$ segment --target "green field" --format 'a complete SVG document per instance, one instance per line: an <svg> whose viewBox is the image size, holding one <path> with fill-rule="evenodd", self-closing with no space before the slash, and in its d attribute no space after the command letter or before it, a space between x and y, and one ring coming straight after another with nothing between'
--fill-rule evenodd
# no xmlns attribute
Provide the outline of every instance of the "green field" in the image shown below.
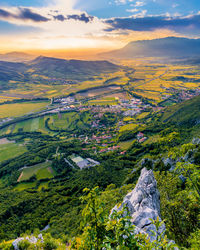
<svg viewBox="0 0 200 250"><path fill-rule="evenodd" d="M137 128L139 126L136 124L130 123L132 124L128 124L121 127L120 128L119 132L123 132L129 130L133 130Z"/></svg>
<svg viewBox="0 0 200 250"><path fill-rule="evenodd" d="M27 183L21 183L17 184L15 188L13 189L19 191L20 191L30 188L34 188L36 185L36 183L34 182L31 182Z"/></svg>
<svg viewBox="0 0 200 250"><path fill-rule="evenodd" d="M20 103L8 104L0 105L0 118L11 117L17 117L22 116L29 113L34 112L40 111L41 110L45 108L48 104L48 102L23 102L25 103Z"/></svg>
<svg viewBox="0 0 200 250"><path fill-rule="evenodd" d="M19 131L28 132L35 132L37 131L46 134L54 135L55 134L57 130L63 130L74 131L75 129L84 128L88 127L89 122L90 124L91 115L87 112L77 113L79 112L65 112L67 113L62 113L50 115L42 116L44 117L35 118L23 121L17 123L4 128L0 130L0 136L2 135L6 135L12 133L18 133ZM45 121L48 119L48 128L45 124Z"/></svg>
<svg viewBox="0 0 200 250"><path fill-rule="evenodd" d="M48 178L53 178L55 174L54 170L51 167L51 162L47 162L45 163L37 164L37 165L30 167L24 168L21 173L21 178L18 179L19 182L28 180L33 176L35 175L37 179L38 180Z"/></svg>
<svg viewBox="0 0 200 250"><path fill-rule="evenodd" d="M134 141L134 139L132 139L127 141L121 142L118 144L122 150L126 150L131 147Z"/></svg>
<svg viewBox="0 0 200 250"><path fill-rule="evenodd" d="M24 153L25 151L26 153L26 147L20 144L14 143L10 143L6 144L0 145L0 162L13 158Z"/></svg>

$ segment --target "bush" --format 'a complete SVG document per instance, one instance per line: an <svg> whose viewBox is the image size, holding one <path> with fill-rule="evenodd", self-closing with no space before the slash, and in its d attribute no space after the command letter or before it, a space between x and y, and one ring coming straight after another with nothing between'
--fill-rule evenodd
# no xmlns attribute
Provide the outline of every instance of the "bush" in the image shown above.
<svg viewBox="0 0 200 250"><path fill-rule="evenodd" d="M23 240L19 242L18 245L19 250L25 250L30 249L31 245L31 243L27 240Z"/></svg>

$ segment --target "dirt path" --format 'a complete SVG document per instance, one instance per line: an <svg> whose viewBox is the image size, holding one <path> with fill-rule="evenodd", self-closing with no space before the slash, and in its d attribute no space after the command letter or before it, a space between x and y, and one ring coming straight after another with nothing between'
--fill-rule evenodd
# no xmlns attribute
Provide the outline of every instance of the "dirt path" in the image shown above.
<svg viewBox="0 0 200 250"><path fill-rule="evenodd" d="M22 172L19 177L17 181L17 182L21 182L20 181L23 175L23 172Z"/></svg>

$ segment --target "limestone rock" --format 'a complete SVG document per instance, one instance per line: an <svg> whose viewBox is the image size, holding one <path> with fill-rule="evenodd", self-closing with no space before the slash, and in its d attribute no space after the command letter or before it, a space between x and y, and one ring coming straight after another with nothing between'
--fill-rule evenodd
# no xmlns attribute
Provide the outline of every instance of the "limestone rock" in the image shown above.
<svg viewBox="0 0 200 250"><path fill-rule="evenodd" d="M159 235L165 232L165 227L164 223L157 231L155 226L150 219L155 220L158 218L161 222L160 209L160 196L159 192L157 188L157 183L154 177L152 169L148 171L145 167L142 170L136 186L133 191L132 191L126 195L120 207L115 206L112 211L121 211L125 205L128 209L130 214L132 223L136 226L135 233L146 233L150 239L152 241L156 240ZM152 231L152 229L155 233L155 236Z"/></svg>
<svg viewBox="0 0 200 250"><path fill-rule="evenodd" d="M22 241L24 240L28 240L31 244L36 244L38 241L39 239L42 244L44 241L42 234L39 234L37 239L35 236L29 236L31 237L27 236L26 238L22 237L18 238L12 242L12 244L15 250L19 250L18 244Z"/></svg>

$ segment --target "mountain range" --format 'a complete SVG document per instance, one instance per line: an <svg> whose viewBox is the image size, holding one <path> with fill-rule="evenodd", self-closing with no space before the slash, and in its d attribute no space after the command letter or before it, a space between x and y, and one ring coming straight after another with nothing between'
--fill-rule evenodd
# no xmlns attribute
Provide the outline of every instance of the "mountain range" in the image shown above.
<svg viewBox="0 0 200 250"><path fill-rule="evenodd" d="M100 56L108 58L125 58L129 59L139 57L159 57L174 58L197 57L200 55L200 39L191 39L179 37L169 37L165 38L149 40L135 41L129 43L124 47L122 49L111 51L106 53L100 54Z"/></svg>
<svg viewBox="0 0 200 250"><path fill-rule="evenodd" d="M104 73L111 73L116 71L120 69L120 66L114 64L107 61L91 61L71 60L67 60L49 57L40 56L33 60L25 63L14 62L0 61L0 81L7 82L11 80L26 80L30 79L32 75L40 75L52 78L62 78L76 80L82 80L87 79L90 77Z"/></svg>
<svg viewBox="0 0 200 250"><path fill-rule="evenodd" d="M35 57L34 55L26 54L28 53L18 52L11 52L4 54L0 54L0 61L16 62L26 62L34 59Z"/></svg>

